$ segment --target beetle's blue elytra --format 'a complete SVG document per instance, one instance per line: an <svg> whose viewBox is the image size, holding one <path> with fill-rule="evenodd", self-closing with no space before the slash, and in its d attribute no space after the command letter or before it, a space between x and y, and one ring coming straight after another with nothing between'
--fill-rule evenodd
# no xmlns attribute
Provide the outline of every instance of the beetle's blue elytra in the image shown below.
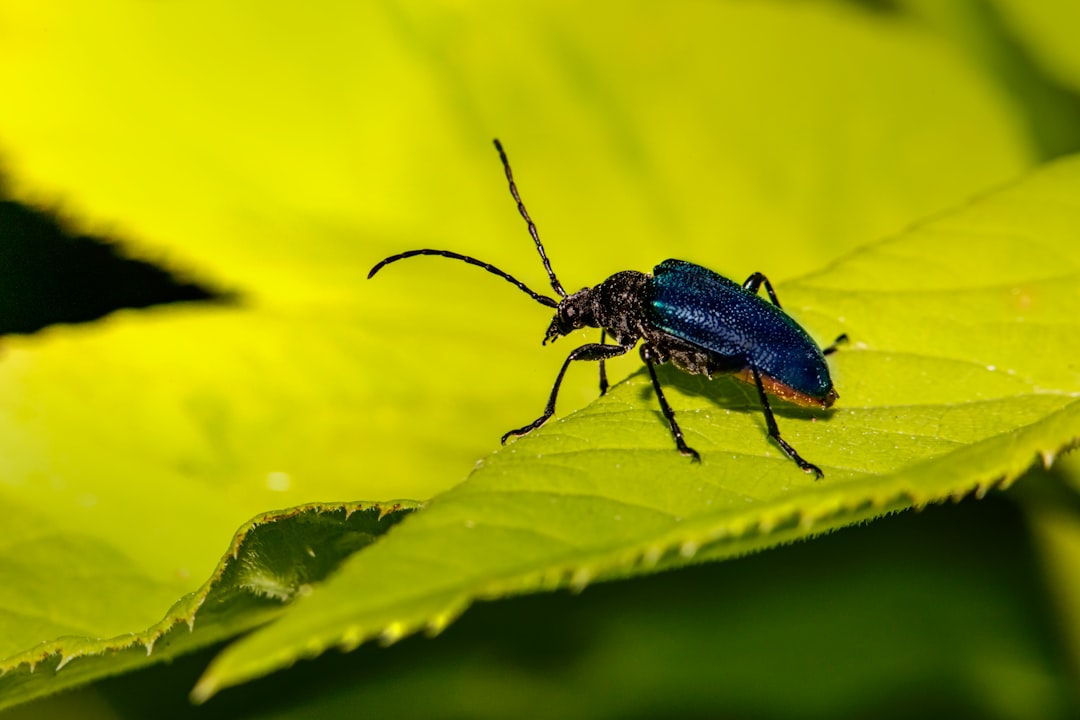
<svg viewBox="0 0 1080 720"><path fill-rule="evenodd" d="M369 279L387 264L421 255L446 257L475 265L510 282L538 302L557 311L544 336L544 344L584 327L601 328L600 342L581 345L569 354L557 375L543 414L532 423L504 434L501 441L528 433L545 423L554 414L559 388L570 363L579 359L599 362L601 395L608 387L603 361L629 352L641 341L640 352L679 453L700 461L699 453L688 446L658 380L654 365L669 362L690 374L732 374L757 388L769 435L802 470L821 478L822 470L804 459L782 438L768 400L770 394L804 407L829 408L838 397L825 358L847 337L843 335L823 351L800 325L784 312L768 279L761 273L753 273L742 286L697 264L669 258L655 268L652 275L635 271L620 271L598 285L568 295L554 274L535 225L522 202L503 147L497 139L493 142L500 156L511 193L533 239L558 300L542 295L507 273L483 261L448 250L418 249L387 257L370 269ZM764 284L769 301L757 293ZM615 344L606 344L609 335Z"/></svg>
<svg viewBox="0 0 1080 720"><path fill-rule="evenodd" d="M727 358L748 358L751 362L736 371L741 372L751 365L757 369L768 391L789 401L804 406L829 408L838 396L833 386L823 352L800 326L777 305L769 303L730 280L708 269L685 261L666 260L654 269L647 308L647 318L657 327L674 336Z"/></svg>

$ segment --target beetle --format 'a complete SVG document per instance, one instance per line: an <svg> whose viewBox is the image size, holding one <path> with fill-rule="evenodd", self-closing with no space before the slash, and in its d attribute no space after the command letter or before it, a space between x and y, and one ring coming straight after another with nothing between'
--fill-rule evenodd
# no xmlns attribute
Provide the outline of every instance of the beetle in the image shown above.
<svg viewBox="0 0 1080 720"><path fill-rule="evenodd" d="M493 142L502 162L510 193L527 225L558 300L536 292L510 274L486 262L450 250L412 249L380 260L369 272L369 279L387 265L407 258L426 255L444 257L475 265L506 280L542 304L556 311L542 341L544 345L583 327L601 328L600 342L584 344L570 352L557 375L543 414L530 424L503 434L501 441L533 431L553 416L560 387L569 365L577 360L599 362L601 396L609 388L603 361L628 353L638 344L661 409L680 454L700 462L700 453L688 446L658 380L655 366L669 362L689 374L730 374L756 387L770 438L804 471L823 478L822 470L806 460L781 436L768 399L770 394L800 406L827 409L838 399L825 358L848 338L844 335L822 350L797 322L783 311L768 277L756 271L741 285L699 265L669 258L655 267L652 275L632 270L618 272L597 285L568 294L555 276L535 224L523 204L502 144L497 139ZM769 300L758 294L763 285ZM609 335L615 344L605 342Z"/></svg>

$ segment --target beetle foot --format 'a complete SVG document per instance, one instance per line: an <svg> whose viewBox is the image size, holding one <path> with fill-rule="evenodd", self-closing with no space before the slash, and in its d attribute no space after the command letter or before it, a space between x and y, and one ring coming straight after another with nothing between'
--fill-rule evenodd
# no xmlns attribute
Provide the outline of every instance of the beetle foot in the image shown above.
<svg viewBox="0 0 1080 720"><path fill-rule="evenodd" d="M528 434L542 425L552 416L548 415L544 415L528 425L523 427L506 432L501 438L501 444L505 445L507 441L510 437L520 437Z"/></svg>
<svg viewBox="0 0 1080 720"><path fill-rule="evenodd" d="M678 449L683 456L690 457L692 461L700 463L701 459L699 453L692 448L683 444Z"/></svg>

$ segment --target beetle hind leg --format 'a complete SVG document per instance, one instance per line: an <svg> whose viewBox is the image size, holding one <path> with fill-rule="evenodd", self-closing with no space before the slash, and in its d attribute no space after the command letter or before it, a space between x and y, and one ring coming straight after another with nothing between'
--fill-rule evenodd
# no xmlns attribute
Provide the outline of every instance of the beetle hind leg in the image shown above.
<svg viewBox="0 0 1080 720"><path fill-rule="evenodd" d="M822 354L826 356L830 355L836 352L839 345L848 343L849 339L847 334L843 333L834 340L832 344L822 350Z"/></svg>
<svg viewBox="0 0 1080 720"><path fill-rule="evenodd" d="M768 401L758 370L751 366L749 369L757 389L762 406L763 413L765 417L769 435L788 456L792 460L805 472L814 474L816 479L821 479L824 475L820 468L802 458L794 448L781 437L778 426Z"/></svg>

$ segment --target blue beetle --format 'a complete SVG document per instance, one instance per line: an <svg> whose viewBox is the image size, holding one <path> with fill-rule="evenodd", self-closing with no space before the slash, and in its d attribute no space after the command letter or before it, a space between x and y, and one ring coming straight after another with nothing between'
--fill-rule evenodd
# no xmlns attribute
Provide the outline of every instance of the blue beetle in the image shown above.
<svg viewBox="0 0 1080 720"><path fill-rule="evenodd" d="M554 274L535 225L522 202L504 148L496 138L495 145L501 159L512 197L526 223L559 301L540 294L506 272L473 257L446 250L417 249L390 256L377 263L368 274L369 280L385 265L414 256L431 255L460 260L502 277L542 304L557 310L542 345L586 326L602 329L600 342L582 345L569 353L556 378L543 414L532 423L504 434L501 439L524 435L541 426L553 415L560 386L569 365L577 360L598 361L600 372L600 393L605 394L608 384L603 361L630 352L641 340L640 353L679 452L699 462L699 453L688 446L658 380L654 365L670 362L689 374L732 374L757 388L769 435L801 469L821 479L821 469L805 460L782 438L768 400L769 393L803 407L829 408L838 397L825 359L847 335L841 335L832 345L822 350L798 323L784 313L769 280L757 271L741 285L699 265L672 258L655 267L652 275L635 271L620 271L598 285L568 295ZM770 301L757 294L763 284ZM616 344L606 344L609 334Z"/></svg>

